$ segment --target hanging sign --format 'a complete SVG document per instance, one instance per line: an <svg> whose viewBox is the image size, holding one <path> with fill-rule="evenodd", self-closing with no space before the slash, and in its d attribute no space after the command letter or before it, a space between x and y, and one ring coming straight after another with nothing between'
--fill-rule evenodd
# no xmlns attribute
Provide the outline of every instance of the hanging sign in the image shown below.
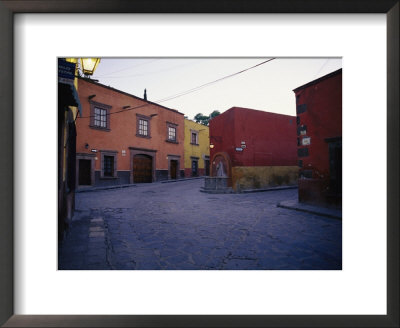
<svg viewBox="0 0 400 328"><path fill-rule="evenodd" d="M62 59L58 59L58 82L66 84L74 85L75 73L76 64L74 63L68 62Z"/></svg>

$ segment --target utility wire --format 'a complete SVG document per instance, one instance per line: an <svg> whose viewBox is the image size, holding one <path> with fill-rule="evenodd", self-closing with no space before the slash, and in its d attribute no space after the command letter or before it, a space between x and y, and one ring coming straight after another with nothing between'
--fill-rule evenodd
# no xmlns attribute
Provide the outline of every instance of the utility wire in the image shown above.
<svg viewBox="0 0 400 328"><path fill-rule="evenodd" d="M108 75L99 76L99 77L107 79L116 78L128 78L140 76L145 76L157 74L167 71L173 70L177 68L183 67L188 65L197 64L192 62L193 63L188 63L177 65L159 70L141 73L132 74L128 75L120 76L106 76Z"/></svg>
<svg viewBox="0 0 400 328"><path fill-rule="evenodd" d="M107 77L107 75L108 75L120 72L126 70L136 67L142 66L153 62L158 60L160 59L152 59L154 60L146 61L146 62L133 65L130 66L116 71L106 73L99 76L96 76L96 78L109 78L111 77ZM115 77L110 76L113 78ZM128 77L130 76L125 76Z"/></svg>
<svg viewBox="0 0 400 328"><path fill-rule="evenodd" d="M199 90L213 84L240 74L255 68L273 60L277 58L274 57L255 65L237 72L223 77L213 81L206 83L194 88L184 91L168 97L158 100L153 103L154 102L147 103L137 106L113 112L106 114L107 115L111 115L136 109L151 105L152 104L156 103L155 104L168 101L188 94ZM91 116L87 116L79 117L80 118L90 118L95 116L93 115L89 115Z"/></svg>
<svg viewBox="0 0 400 328"><path fill-rule="evenodd" d="M264 64L273 60L277 58L272 58L270 59L253 66L238 72L229 75L213 81L204 84L199 86L182 92L171 96L169 97L158 100L157 102L163 102L171 100L187 94L201 89L210 85L221 81L240 74L252 69L253 69Z"/></svg>

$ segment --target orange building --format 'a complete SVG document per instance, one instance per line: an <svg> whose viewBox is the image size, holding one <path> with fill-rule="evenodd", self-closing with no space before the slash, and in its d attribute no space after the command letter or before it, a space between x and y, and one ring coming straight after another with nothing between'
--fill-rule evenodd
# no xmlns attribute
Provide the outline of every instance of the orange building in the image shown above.
<svg viewBox="0 0 400 328"><path fill-rule="evenodd" d="M76 183L78 187L87 186L105 186L158 181L180 178L184 176L184 115L177 111L146 100L127 93L101 84L85 78L79 78L79 97L82 108L82 117L77 118L76 165Z"/></svg>

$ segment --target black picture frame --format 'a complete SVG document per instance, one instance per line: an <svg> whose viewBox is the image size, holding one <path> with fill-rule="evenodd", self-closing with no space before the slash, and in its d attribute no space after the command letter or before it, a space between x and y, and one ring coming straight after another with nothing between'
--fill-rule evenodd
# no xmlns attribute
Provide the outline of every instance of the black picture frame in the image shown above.
<svg viewBox="0 0 400 328"><path fill-rule="evenodd" d="M343 327L399 327L399 161L399 0L271 0L204 0L200 1L168 0L97 0L87 1L65 0L40 0L36 1L0 0L0 61L1 65L0 84L0 145L2 152L0 159L0 323L6 327L170 327ZM130 13L302 13L385 13L387 17L387 315L295 315L291 316L273 315L241 316L207 315L162 315L158 316L124 315L113 316L109 315L14 315L13 281L13 205L14 197L13 178L15 174L13 163L14 146L13 141L13 16L17 13L121 13Z"/></svg>

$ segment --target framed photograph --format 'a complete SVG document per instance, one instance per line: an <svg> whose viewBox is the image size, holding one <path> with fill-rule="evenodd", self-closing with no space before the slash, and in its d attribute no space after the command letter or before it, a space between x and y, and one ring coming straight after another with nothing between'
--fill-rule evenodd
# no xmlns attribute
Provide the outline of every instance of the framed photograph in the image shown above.
<svg viewBox="0 0 400 328"><path fill-rule="evenodd" d="M3 67L0 83L2 121L0 142L5 156L1 156L0 285L0 323L6 327L17 326L100 326L132 327L151 326L240 326L293 327L308 326L395 327L399 326L398 257L399 241L398 230L399 112L398 93L399 1L353 1L338 5L336 1L302 2L291 0L278 3L272 2L189 3L152 1L94 1L89 4L72 1L4 1L0 2L0 57ZM118 261L119 256L107 260L117 270L103 270L93 261L77 270L65 256L61 266L57 246L57 148L57 95L57 80L72 86L68 71L75 65L65 62L62 77L56 75L58 58L98 57L106 58L220 58L287 58L339 58L343 66L343 240L338 267L272 270L266 267L234 270L192 270L182 266L171 270L158 270L151 262L135 263L138 270ZM231 174L229 162L218 150L221 137L214 135L209 158L192 154L188 166L183 160L184 154L132 147L122 149L98 148L93 140L79 139L79 153L74 163L81 166L82 176L78 175L70 184L91 185L95 182L105 183L121 175L128 183L159 179L164 173L166 180L199 175L207 162L217 181ZM159 130L171 150L175 148L183 134L184 119L176 111L151 104L152 111L136 114L132 123L138 139L156 138ZM110 131L114 125L111 116L119 100L127 101L122 94L110 102L110 97L100 97L98 87L116 92L108 83L98 84L83 76L82 81L85 104L76 110L91 114L87 118L88 131ZM306 127L306 103L299 101L307 84L295 86L293 97L297 96L297 116L291 124L297 124L299 154L314 146L315 138ZM238 158L251 151L252 144L240 137L231 146ZM193 123L187 131L191 145L201 144L201 128ZM342 154L342 136L328 140L330 154ZM101 237L104 232L96 221L90 231L94 237ZM132 168L144 166L150 168L141 175L129 174ZM167 169L162 173L155 164L160 153ZM151 91L145 89L138 102L152 100ZM132 106L129 102L117 105L127 112ZM342 73L341 69L323 78L333 78ZM240 106L231 115L244 115ZM175 116L164 117L164 110L172 111ZM233 188L245 188L244 182L237 182ZM162 117L164 126L153 129ZM311 171L304 168L300 172L306 177ZM121 213L114 213L117 222Z"/></svg>

